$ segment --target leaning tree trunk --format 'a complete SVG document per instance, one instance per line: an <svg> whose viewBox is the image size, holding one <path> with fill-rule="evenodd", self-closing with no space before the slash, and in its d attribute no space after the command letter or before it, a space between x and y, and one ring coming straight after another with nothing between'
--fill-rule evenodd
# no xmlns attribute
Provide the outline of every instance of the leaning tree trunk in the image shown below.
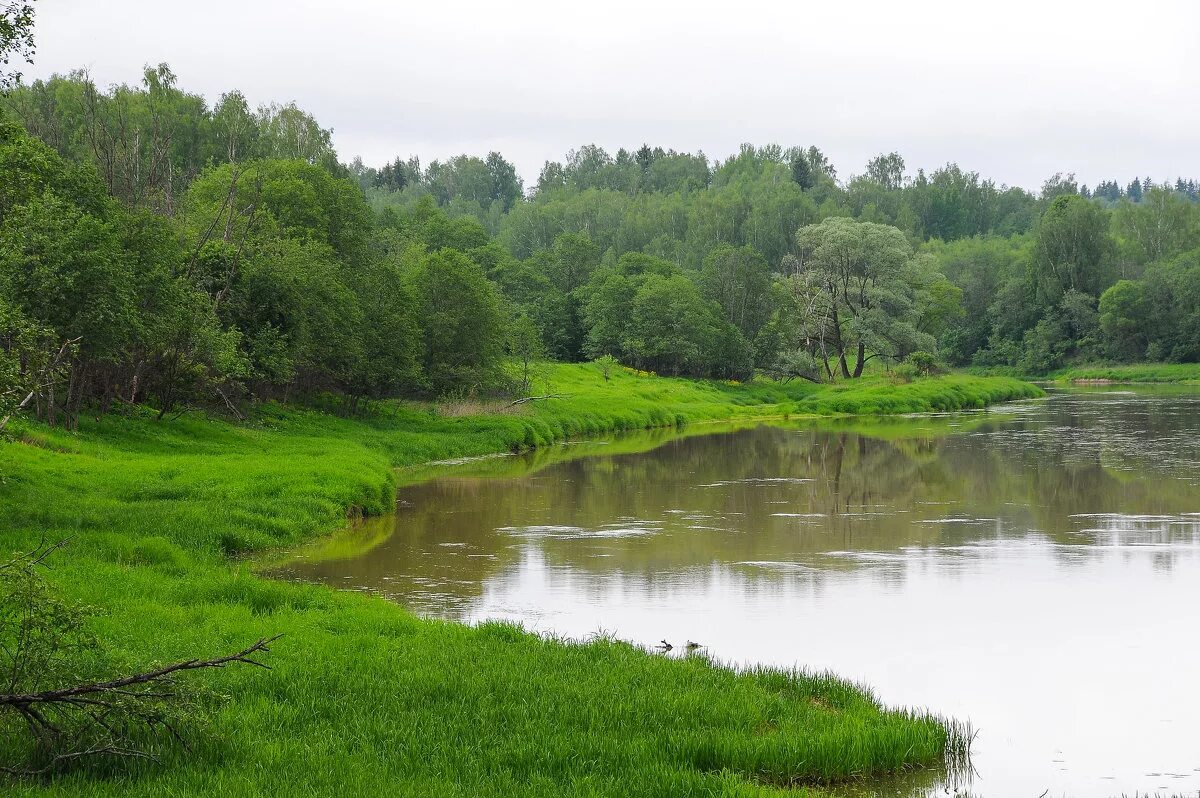
<svg viewBox="0 0 1200 798"><path fill-rule="evenodd" d="M864 343L860 342L857 348L857 355L855 368L852 377L857 378L861 376L863 372L865 364L865 347Z"/></svg>
<svg viewBox="0 0 1200 798"><path fill-rule="evenodd" d="M832 307L832 325L834 337L834 342L838 355L839 368L844 379L850 378L850 373L846 359L845 344L842 334L839 315L837 308L835 303Z"/></svg>

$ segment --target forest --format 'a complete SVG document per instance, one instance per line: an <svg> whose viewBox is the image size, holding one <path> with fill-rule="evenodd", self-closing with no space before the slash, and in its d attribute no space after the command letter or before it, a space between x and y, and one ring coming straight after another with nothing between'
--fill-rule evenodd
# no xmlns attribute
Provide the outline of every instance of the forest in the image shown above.
<svg viewBox="0 0 1200 798"><path fill-rule="evenodd" d="M1200 185L1188 177L1080 185L1072 175L1054 175L1035 193L998 184L954 163L912 176L899 153L880 154L857 173L840 175L817 146L746 145L724 160L642 144L613 153L588 144L545 166L529 187L500 153L420 162L415 156L374 167L338 160L330 130L294 104L254 107L236 90L211 103L184 88L166 64L146 69L140 84L99 87L83 71L13 86L3 101L0 160L0 418L20 409L71 427L83 409L145 403L164 415L201 405L237 414L251 401L335 394L349 411L378 398L529 393L533 361L611 359L636 369L674 376L823 381L854 379L866 371L978 366L1032 376L1083 363L1200 360Z"/></svg>

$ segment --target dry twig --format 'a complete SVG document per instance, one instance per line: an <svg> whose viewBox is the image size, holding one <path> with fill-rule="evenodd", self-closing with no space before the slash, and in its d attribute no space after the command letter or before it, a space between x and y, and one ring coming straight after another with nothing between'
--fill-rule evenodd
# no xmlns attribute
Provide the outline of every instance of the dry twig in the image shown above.
<svg viewBox="0 0 1200 798"><path fill-rule="evenodd" d="M524 397L513 401L506 406L509 407L514 407L528 402L545 400L559 398L568 398L571 394L546 394L548 395Z"/></svg>

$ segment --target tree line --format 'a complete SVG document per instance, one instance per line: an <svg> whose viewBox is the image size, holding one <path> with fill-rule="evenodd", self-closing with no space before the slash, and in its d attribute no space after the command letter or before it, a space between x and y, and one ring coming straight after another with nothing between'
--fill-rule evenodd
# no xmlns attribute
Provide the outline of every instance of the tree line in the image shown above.
<svg viewBox="0 0 1200 798"><path fill-rule="evenodd" d="M549 351L566 358L608 353L661 370L728 376L762 370L782 376L855 375L861 343L867 358L897 363L920 351L955 365L1010 366L1035 375L1078 362L1148 360L1187 362L1200 360L1195 266L1200 239L1200 200L1196 179L1136 177L1122 189L1114 179L1088 187L1069 174L1054 174L1035 192L1004 186L954 164L910 175L899 153L882 154L844 181L818 147L745 146L724 161L647 146L610 153L591 144L569 153L564 162L547 162L525 200L503 207L438 187L462 183L453 167L422 173L416 160L408 161L409 177L402 187L380 184L377 171L356 163L350 169L375 209L400 212L431 200L451 216L477 220L527 272L525 304L538 314ZM647 256L660 276L685 275L694 289L671 292L677 305L692 293L721 306L716 316L734 324L741 338L718 328L673 340L678 352L666 359L644 356L634 313L602 313L606 301L634 310L630 276L640 289ZM840 294L836 298L822 258L812 259L817 230L873 241L853 268L844 260ZM595 272L595 279L537 285L531 278L564 273L563 258L587 250L565 273ZM672 313L684 330L699 330L704 313ZM889 247L869 224L893 229ZM729 289L731 280L742 293L739 307ZM685 343L706 339L701 355ZM858 224L837 226L830 219L850 219ZM860 282L856 299L850 275ZM626 326L615 333L611 319Z"/></svg>
<svg viewBox="0 0 1200 798"><path fill-rule="evenodd" d="M529 390L529 370L509 368L513 360L614 358L638 369L694 377L852 379L877 363L1010 365L1037 372L1085 359L1200 359L1200 209L1191 180L1159 185L1140 177L1114 199L1109 180L1092 190L1057 174L1037 194L999 185L954 164L912 177L896 152L873 158L862 174L843 179L818 147L746 146L725 161L645 145L613 155L591 144L547 164L529 189L499 152L430 162L397 159L378 168L338 161L330 131L293 104L253 108L234 90L212 104L183 90L166 64L147 69L140 84L99 89L83 71L15 87L4 99L0 151L0 418L20 405L51 422L73 424L84 409L146 402L165 415L199 404L238 409L245 401L337 393L350 409L376 398Z"/></svg>

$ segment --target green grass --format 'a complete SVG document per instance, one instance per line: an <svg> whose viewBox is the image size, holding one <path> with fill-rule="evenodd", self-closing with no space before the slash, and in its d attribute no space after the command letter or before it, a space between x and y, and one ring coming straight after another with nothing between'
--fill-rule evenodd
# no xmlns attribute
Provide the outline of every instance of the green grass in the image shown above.
<svg viewBox="0 0 1200 798"><path fill-rule="evenodd" d="M194 416L159 424L142 412L84 420L77 434L20 423L12 440L0 441L0 551L28 548L42 537L71 539L67 549L55 555L50 576L65 595L99 609L91 622L113 670L234 650L261 636L285 633L269 657L274 671L234 667L196 679L230 698L214 704L205 727L193 729L193 752L170 749L162 764L86 768L44 784L11 785L11 794L229 795L606 795L753 794L780 785L816 785L937 765L961 738L937 718L884 709L867 693L832 676L762 670L742 674L702 659L668 660L613 640L568 645L493 623L475 628L421 619L377 598L258 578L241 555L289 545L342 526L348 514L384 512L391 506L397 466L532 447L571 437L715 420L954 409L1034 395L1037 390L1013 380L954 375L897 386L880 377L832 386L689 382L617 372L606 383L594 366L550 366L551 391L567 396L487 415L455 416L414 404L388 404L370 418L349 420L314 411L267 405L241 426ZM13 736L0 727L0 758L12 752Z"/></svg>
<svg viewBox="0 0 1200 798"><path fill-rule="evenodd" d="M1145 363L1143 364L1111 365L1099 365L1076 367L1058 371L1051 375L1055 381L1063 382L1084 381L1104 381L1126 383L1181 383L1200 384L1200 364L1179 364Z"/></svg>
<svg viewBox="0 0 1200 798"><path fill-rule="evenodd" d="M1100 363L1074 366L1040 374L1028 374L1013 366L973 366L963 369L960 373L976 376L1001 376L1024 380L1047 380L1059 382L1089 381L1123 383L1162 383L1195 384L1200 383L1200 364L1159 363L1109 364Z"/></svg>
<svg viewBox="0 0 1200 798"><path fill-rule="evenodd" d="M884 380L839 383L825 387L795 403L794 412L798 414L875 416L980 409L999 402L1041 396L1041 391L1035 387L1011 377L983 377L960 374L952 374L937 378L924 379L909 383L894 383Z"/></svg>

